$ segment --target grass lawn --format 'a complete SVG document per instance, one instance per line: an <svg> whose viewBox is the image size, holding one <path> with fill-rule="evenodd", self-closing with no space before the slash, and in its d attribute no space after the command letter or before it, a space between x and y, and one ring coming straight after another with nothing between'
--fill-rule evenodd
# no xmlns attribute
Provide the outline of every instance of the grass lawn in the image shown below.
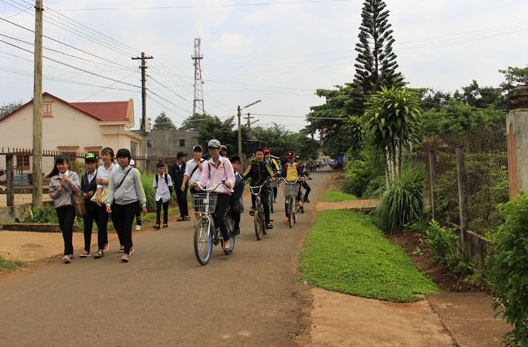
<svg viewBox="0 0 528 347"><path fill-rule="evenodd" d="M365 297L395 302L409 302L421 299L420 295L439 291L433 282L423 275L413 266L412 262L397 245L392 244L372 222L371 217L355 211L334 210L317 213L316 222L309 234L300 257L301 279L311 284L333 291Z"/></svg>
<svg viewBox="0 0 528 347"><path fill-rule="evenodd" d="M342 192L343 191L329 190L331 191L326 191L324 192L322 197L322 201L329 202L338 202L343 201L356 200L358 199L355 195Z"/></svg>

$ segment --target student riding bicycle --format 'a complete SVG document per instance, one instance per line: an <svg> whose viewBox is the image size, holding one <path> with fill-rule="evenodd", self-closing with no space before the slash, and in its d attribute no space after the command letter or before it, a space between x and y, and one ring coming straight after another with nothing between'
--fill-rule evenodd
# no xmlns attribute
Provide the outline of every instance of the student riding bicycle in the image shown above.
<svg viewBox="0 0 528 347"><path fill-rule="evenodd" d="M257 149L254 154L256 159L250 163L243 175L244 180L251 179L251 186L257 186L265 184L260 194L262 203L264 208L266 229L273 229L270 218L270 211L268 198L269 196L269 183L266 181L275 177L272 168L264 161L264 154L262 149ZM253 215L255 210L255 201L256 197L252 195L252 206L250 210L250 215Z"/></svg>
<svg viewBox="0 0 528 347"><path fill-rule="evenodd" d="M233 168L229 159L220 156L220 141L214 138L208 142L208 150L211 157L209 160L203 163L203 169L198 183L195 188L200 190L200 187L209 188L217 186L215 192L218 196L214 219L215 223L221 230L224 241L224 250L231 250L231 237L225 221L225 214L230 204L232 191L235 181L235 177ZM217 185L223 182L224 184Z"/></svg>
<svg viewBox="0 0 528 347"><path fill-rule="evenodd" d="M276 177L280 176L280 172L281 168L280 164L275 158L271 156L271 153L269 149L264 149L263 154L264 152L264 159L270 166L274 173ZM277 184L272 184L271 187L273 191L273 195L276 201L277 197Z"/></svg>

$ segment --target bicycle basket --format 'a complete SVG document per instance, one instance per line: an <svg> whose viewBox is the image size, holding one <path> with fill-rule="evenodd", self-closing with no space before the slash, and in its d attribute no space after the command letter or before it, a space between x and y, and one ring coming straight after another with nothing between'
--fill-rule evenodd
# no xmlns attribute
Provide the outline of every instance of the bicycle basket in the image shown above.
<svg viewBox="0 0 528 347"><path fill-rule="evenodd" d="M287 196L296 196L298 193L300 188L300 184L298 183L287 183L287 181L284 185L284 195Z"/></svg>
<svg viewBox="0 0 528 347"><path fill-rule="evenodd" d="M209 206L209 212L214 213L217 204L217 200L218 196L216 194L212 193L209 194L209 198L207 198L207 193L195 193L191 194L193 207L195 213L205 213L207 203Z"/></svg>

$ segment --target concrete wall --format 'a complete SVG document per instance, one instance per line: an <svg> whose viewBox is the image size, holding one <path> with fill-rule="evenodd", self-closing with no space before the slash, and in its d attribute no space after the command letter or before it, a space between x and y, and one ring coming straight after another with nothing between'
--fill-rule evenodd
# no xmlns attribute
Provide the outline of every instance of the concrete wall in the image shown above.
<svg viewBox="0 0 528 347"><path fill-rule="evenodd" d="M147 136L147 154L152 163L149 166L155 165L158 160L162 159L167 161L167 164L170 164L176 160L176 156L178 152L182 151L188 154L188 161L192 156L192 150L195 145L199 144L197 139L199 134L196 132L165 129L153 129ZM180 146L180 140L184 140L184 146ZM200 145L204 146L206 145L202 144Z"/></svg>

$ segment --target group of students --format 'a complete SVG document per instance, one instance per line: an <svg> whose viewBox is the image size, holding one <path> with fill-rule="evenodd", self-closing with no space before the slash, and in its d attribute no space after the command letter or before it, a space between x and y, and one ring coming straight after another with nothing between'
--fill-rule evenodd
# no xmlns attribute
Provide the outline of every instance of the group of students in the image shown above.
<svg viewBox="0 0 528 347"><path fill-rule="evenodd" d="M136 230L141 228L141 214L147 214L145 191L142 186L139 173L128 149L119 149L116 156L117 165L114 160L114 153L111 147L105 147L100 153L100 159L94 152L85 155L85 170L80 179L74 171L69 170L69 159L61 154L55 158L54 168L48 176L50 180L50 196L54 202L64 242L64 255L62 259L64 263L70 263L73 258L73 227L75 212L72 202L72 195L80 193L84 199L87 213L83 216L84 228L84 248L79 257L91 257L91 242L93 223L98 227L97 250L92 256L96 259L102 258L109 248L107 225L110 217L116 230L122 251L121 262L128 262L133 251L132 230L134 217L137 223ZM237 155L227 158L227 148L216 139L208 141L209 160L204 159L201 145L193 146L193 158L187 162L185 152L178 152L176 161L170 168L170 172L166 173L166 165L161 160L157 165L157 172L153 180L153 185L156 190L156 220L155 229L168 228L168 205L174 188L180 212L179 221L190 221L187 198L188 191L193 194L205 189L215 188L218 198L214 217L225 241L224 246L227 251L231 250L231 237L240 233L240 221L243 210L242 197L245 181L250 180L252 186L265 185L261 192L261 200L264 206L266 228L271 229L270 211L268 198L269 189L277 190L276 186L272 187L268 183L281 176L292 182L304 174L300 165L295 162L296 157L293 151L288 152L287 161L283 167L272 157L269 150L256 149L254 159L242 175L239 171L241 160ZM234 221L233 236L229 233L225 220L225 213L229 207ZM303 200L309 203L308 196L311 188L303 181L306 192ZM255 211L255 198L253 195L250 215ZM103 162L97 167L98 159ZM163 211L163 224L160 224Z"/></svg>
<svg viewBox="0 0 528 347"><path fill-rule="evenodd" d="M70 263L73 258L73 225L75 217L75 210L72 203L72 195L81 193L86 207L86 212L83 217L84 227L84 248L79 257L91 257L91 239L93 223L97 225L98 232L97 249L93 256L96 259L102 258L109 248L107 225L110 216L117 234L122 251L121 262L128 262L134 250L132 238L132 227L134 218L138 212L138 203L144 216L147 212L146 197L141 183L139 170L130 166L131 156L129 149L118 149L116 157L117 165L114 161L114 151L109 147L105 147L101 152L102 165L97 168L98 156L94 153L88 153L85 157L86 170L79 179L77 173L69 169L69 161L66 156L60 155L56 157L53 169L50 173L49 195L53 199L64 241L64 255L62 259L64 263Z"/></svg>

